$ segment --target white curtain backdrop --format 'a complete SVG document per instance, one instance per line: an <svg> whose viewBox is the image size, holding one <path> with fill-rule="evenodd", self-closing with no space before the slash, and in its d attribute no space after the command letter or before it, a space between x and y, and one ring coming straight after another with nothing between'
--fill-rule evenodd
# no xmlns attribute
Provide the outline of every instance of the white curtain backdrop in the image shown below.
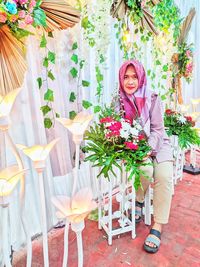
<svg viewBox="0 0 200 267"><path fill-rule="evenodd" d="M43 126L43 117L39 107L43 105L43 92L38 89L36 79L41 75L42 69L42 62L41 64L42 53L39 49L39 42L36 37L32 37L28 40L27 55L28 64L29 68L25 78L22 91L18 97L12 111L11 118L13 123L9 131L15 144L16 143L23 144L29 146L36 144L45 144L55 138L59 137L60 141L52 151L48 160L45 175L45 192L47 207L48 229L56 224L55 212L51 203L51 196L55 194L65 194L70 195L73 178L73 164L74 146L69 132L57 123L51 130L45 130ZM80 111L82 99L86 99L96 104L95 63L95 54L93 50L88 50L82 43L82 37L79 24L75 28L60 32L56 32L54 40L50 40L48 45L51 49L56 51L57 57L57 61L53 70L57 79L48 85L55 90L55 99L54 106L57 112L63 117L68 117L68 112L74 109ZM195 70L193 82L189 85L185 83L183 85L183 91L185 104L190 103L190 99L200 97L200 92L199 88L200 80L200 62L197 61L200 56L200 37L199 33L200 17L200 0L175 0L183 16L187 15L191 7L195 7L197 12L189 35L189 42L193 42L195 46ZM26 218L29 225L29 229L32 236L41 232L39 213L40 207L39 203L38 180L37 175L29 159L22 155L25 166L28 170L26 176L26 186L25 209ZM111 27L112 36L111 41L107 55L107 59L104 70L104 84L103 103L110 103L112 92L117 88L118 76L118 70L122 60L122 56L115 38L113 27ZM81 57L87 58L87 64L82 75L82 78L90 81L90 87L77 89L77 80L70 77L69 72L72 66L71 55L72 55L71 46L76 38L81 48ZM25 242L25 237L19 221L19 212L18 191L16 190L13 201L10 207L10 226L11 240L14 250L18 250ZM84 163L81 168L80 174L79 187L88 186L92 186L95 198L97 195L97 182L89 165ZM0 168L14 164L15 160L4 139L4 136L0 132ZM78 94L78 102L73 103L69 102L69 95L73 91ZM149 68L151 63L148 54L143 60L146 64L146 68ZM0 236L2 236L2 225L0 225Z"/></svg>

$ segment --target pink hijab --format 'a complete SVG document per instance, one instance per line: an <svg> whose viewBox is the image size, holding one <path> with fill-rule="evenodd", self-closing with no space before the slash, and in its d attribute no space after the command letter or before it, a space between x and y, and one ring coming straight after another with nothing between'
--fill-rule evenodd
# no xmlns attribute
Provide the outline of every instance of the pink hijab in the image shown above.
<svg viewBox="0 0 200 267"><path fill-rule="evenodd" d="M151 91L147 89L147 85L146 74L143 66L139 61L135 60L129 60L125 62L124 62L119 71L119 87L120 101L121 107L125 112L125 116L131 118L129 119L134 119L138 117L141 119L142 126L144 126L147 121L149 118L149 112L151 104L151 96L152 92ZM126 70L129 65L133 65L135 69L138 79L138 90L134 93L131 95L126 94L124 90L124 78Z"/></svg>

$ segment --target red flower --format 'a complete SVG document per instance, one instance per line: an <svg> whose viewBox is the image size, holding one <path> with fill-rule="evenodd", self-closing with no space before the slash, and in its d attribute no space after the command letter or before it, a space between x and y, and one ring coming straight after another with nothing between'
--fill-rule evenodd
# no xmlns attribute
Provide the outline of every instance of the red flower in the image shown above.
<svg viewBox="0 0 200 267"><path fill-rule="evenodd" d="M100 123L103 123L101 124L105 123L109 123L114 121L115 120L111 117L108 117L100 119Z"/></svg>
<svg viewBox="0 0 200 267"><path fill-rule="evenodd" d="M185 116L185 117L188 122L192 122L192 117L190 116Z"/></svg>
<svg viewBox="0 0 200 267"><path fill-rule="evenodd" d="M132 120L129 116L125 116L124 118L127 123L132 124Z"/></svg>
<svg viewBox="0 0 200 267"><path fill-rule="evenodd" d="M109 130L114 131L119 131L122 127L122 126L121 122L114 122L116 123L112 123L108 128Z"/></svg>
<svg viewBox="0 0 200 267"><path fill-rule="evenodd" d="M166 109L165 112L167 115L170 115L174 113L171 109Z"/></svg>
<svg viewBox="0 0 200 267"><path fill-rule="evenodd" d="M145 140L145 138L144 134L139 134L138 137L139 142L140 141Z"/></svg>
<svg viewBox="0 0 200 267"><path fill-rule="evenodd" d="M131 142L125 142L124 145L125 143L126 147L132 150L137 150L138 149L138 145Z"/></svg>

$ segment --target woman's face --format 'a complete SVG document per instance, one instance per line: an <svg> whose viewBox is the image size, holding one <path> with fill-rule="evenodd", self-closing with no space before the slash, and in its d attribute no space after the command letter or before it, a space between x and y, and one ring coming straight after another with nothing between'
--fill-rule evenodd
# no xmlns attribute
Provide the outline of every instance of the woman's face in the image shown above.
<svg viewBox="0 0 200 267"><path fill-rule="evenodd" d="M136 92L138 88L139 82L138 84L138 79L135 69L133 65L131 65L127 67L124 77L124 91L128 94L132 94Z"/></svg>

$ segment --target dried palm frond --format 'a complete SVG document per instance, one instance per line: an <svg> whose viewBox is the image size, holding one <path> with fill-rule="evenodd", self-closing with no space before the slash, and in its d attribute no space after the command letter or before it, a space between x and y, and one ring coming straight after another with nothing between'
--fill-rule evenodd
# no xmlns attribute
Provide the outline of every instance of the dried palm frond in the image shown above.
<svg viewBox="0 0 200 267"><path fill-rule="evenodd" d="M24 76L24 74L27 68L25 59L25 55L23 49L23 43L17 40L11 33L8 27L6 26L2 26L4 27L0 27L0 78L0 94L3 95L21 86L23 82Z"/></svg>
<svg viewBox="0 0 200 267"><path fill-rule="evenodd" d="M155 26L154 23L154 19L152 13L146 8L141 9L143 10L143 17L141 19L141 23L143 28L145 28L152 33L156 35L158 35L158 31L157 31Z"/></svg>
<svg viewBox="0 0 200 267"><path fill-rule="evenodd" d="M152 4L155 5L159 4L162 0L151 0Z"/></svg>
<svg viewBox="0 0 200 267"><path fill-rule="evenodd" d="M46 19L47 25L45 28L46 31L52 31L57 29L60 30L65 29L69 27L73 27L74 25L80 21L80 11L79 11L65 2L64 0L53 0L55 1L49 0L43 0L41 6L40 6L44 11L46 15Z"/></svg>
<svg viewBox="0 0 200 267"><path fill-rule="evenodd" d="M115 0L112 5L111 8L110 13L113 18L115 18L115 17L119 19L120 19L124 18L127 10L127 6L124 0Z"/></svg>
<svg viewBox="0 0 200 267"><path fill-rule="evenodd" d="M195 8L191 8L193 9L190 9L189 13L183 22L181 27L179 39L178 40L178 44L181 45L184 41L185 43L190 29L191 27L192 21L196 13Z"/></svg>

